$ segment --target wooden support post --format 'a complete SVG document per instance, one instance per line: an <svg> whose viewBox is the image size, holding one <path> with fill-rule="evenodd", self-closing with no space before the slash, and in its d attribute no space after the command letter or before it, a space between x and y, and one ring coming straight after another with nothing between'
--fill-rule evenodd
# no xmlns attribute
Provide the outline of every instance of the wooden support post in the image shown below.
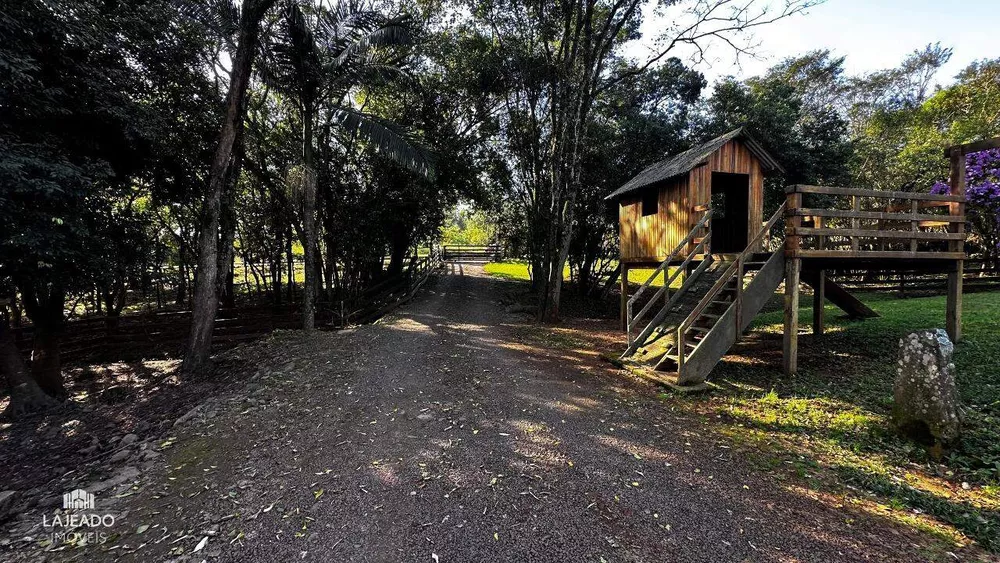
<svg viewBox="0 0 1000 563"><path fill-rule="evenodd" d="M861 199L855 194L852 198L852 210L856 213L860 212L861 208ZM857 252L859 249L859 240L857 236L851 236L850 238L851 250ZM854 232L860 229L860 220L856 217L851 218L851 228Z"/></svg>
<svg viewBox="0 0 1000 563"><path fill-rule="evenodd" d="M961 325L964 260L958 259L948 275L948 286L946 310L946 329L952 341L957 343L961 340L962 332ZM953 149L950 156L951 164L950 186L952 195L965 195L966 187L966 162L965 155L961 149ZM955 203L950 204L949 211L952 216L965 216L965 203ZM964 240L949 242L950 250L954 252L964 252ZM965 223L950 223L949 232L965 233Z"/></svg>
<svg viewBox="0 0 1000 563"><path fill-rule="evenodd" d="M962 300L964 265L964 261L958 259L954 268L948 273L947 293L946 316L946 329L952 342L960 342L962 335L961 319L962 313Z"/></svg>
<svg viewBox="0 0 1000 563"><path fill-rule="evenodd" d="M795 233L801 228L802 218L796 212L802 205L802 193L798 191L800 186L792 186L786 189L786 229L785 252L785 280L783 358L784 374L793 376L797 371L798 327L799 285L802 262L799 253L802 239Z"/></svg>
<svg viewBox="0 0 1000 563"><path fill-rule="evenodd" d="M825 320L825 300L826 270L819 270L817 274L818 282L814 288L813 305L813 332L816 336L824 334Z"/></svg>
<svg viewBox="0 0 1000 563"><path fill-rule="evenodd" d="M802 227L802 216L796 213L802 207L802 194L796 191L798 186L790 186L786 191L786 225L785 250L786 258L796 257L801 245L801 237L797 234L797 230Z"/></svg>
<svg viewBox="0 0 1000 563"><path fill-rule="evenodd" d="M626 331L628 327L627 307L629 298L628 291L628 266L625 262L620 262L621 304L621 309L620 313L622 330Z"/></svg>
<svg viewBox="0 0 1000 563"><path fill-rule="evenodd" d="M798 331L799 282L801 270L801 258L791 258L786 261L785 270L784 327L783 352L783 366L785 375L794 375L797 371Z"/></svg>
<svg viewBox="0 0 1000 563"><path fill-rule="evenodd" d="M735 331L737 335L741 334L742 330L743 296L743 290L744 268L743 255L741 254L737 260L736 280L735 311Z"/></svg>

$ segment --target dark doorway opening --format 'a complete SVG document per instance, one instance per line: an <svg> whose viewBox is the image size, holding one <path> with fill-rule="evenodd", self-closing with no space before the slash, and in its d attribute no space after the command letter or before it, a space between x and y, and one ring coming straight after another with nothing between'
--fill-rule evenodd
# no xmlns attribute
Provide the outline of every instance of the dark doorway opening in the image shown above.
<svg viewBox="0 0 1000 563"><path fill-rule="evenodd" d="M748 174L712 172L711 183L711 207L713 211L711 222L712 237L711 253L738 253L744 250L748 242L749 201L750 181Z"/></svg>

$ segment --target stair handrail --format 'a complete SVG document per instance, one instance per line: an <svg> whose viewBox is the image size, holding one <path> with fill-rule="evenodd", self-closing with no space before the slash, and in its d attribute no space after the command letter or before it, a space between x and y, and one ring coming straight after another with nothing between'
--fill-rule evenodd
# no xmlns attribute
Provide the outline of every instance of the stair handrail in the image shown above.
<svg viewBox="0 0 1000 563"><path fill-rule="evenodd" d="M659 299L663 292L668 290L669 286L679 274L681 270L677 270L668 277L666 273L663 286L657 291L638 315L632 316L632 310L633 304L644 291L648 288L659 273L664 271L683 249L687 247L694 238L698 230L704 227L712 215L712 211L708 210L683 239L652 273L627 302L626 327L627 332L634 319L642 317L649 309L652 303Z"/></svg>
<svg viewBox="0 0 1000 563"><path fill-rule="evenodd" d="M717 295L737 272L742 274L745 261L748 255L752 254L756 244L762 240L764 235L769 233L780 218L784 216L785 204L783 202L768 221L738 256L736 261L726 269L709 291L703 297L684 321L678 325L675 343L677 348L678 370L682 369L685 352L685 333L704 312ZM742 295L742 275L739 275L740 281L737 285L737 297L734 302L739 308ZM737 326L741 325L739 315L737 315ZM692 353L696 350L697 346L690 352Z"/></svg>
<svg viewBox="0 0 1000 563"><path fill-rule="evenodd" d="M629 319L627 326L627 348L621 357L627 357L636 351L641 343L649 336L668 311L675 303L678 297L686 291L688 284L693 284L708 265L709 260L703 260L701 265L696 268L684 281L682 285L651 320L647 324L635 339L631 338L632 321L636 319ZM711 232L699 241L678 267L673 278L678 273L684 271L700 250L704 251L711 242ZM650 299L640 316L658 299L659 292L654 298ZM664 283L664 287L668 287L668 283Z"/></svg>

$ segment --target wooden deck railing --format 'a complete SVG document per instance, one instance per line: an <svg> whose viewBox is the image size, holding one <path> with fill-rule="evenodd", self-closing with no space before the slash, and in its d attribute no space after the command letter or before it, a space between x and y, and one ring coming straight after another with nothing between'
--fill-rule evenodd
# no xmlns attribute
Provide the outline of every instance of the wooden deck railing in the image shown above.
<svg viewBox="0 0 1000 563"><path fill-rule="evenodd" d="M947 195L858 189L839 187L793 185L786 188L786 256L793 258L947 259L955 260L964 259L964 195ZM803 198L821 198L822 206L806 207L803 203Z"/></svg>

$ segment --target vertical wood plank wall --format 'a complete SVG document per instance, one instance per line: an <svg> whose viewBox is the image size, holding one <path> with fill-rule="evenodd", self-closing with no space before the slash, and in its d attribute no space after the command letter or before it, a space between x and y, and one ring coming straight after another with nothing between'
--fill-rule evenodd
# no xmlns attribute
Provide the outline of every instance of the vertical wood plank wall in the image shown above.
<svg viewBox="0 0 1000 563"><path fill-rule="evenodd" d="M763 175L760 163L739 139L734 139L724 145L708 158L707 164L696 167L687 175L646 188L623 198L619 208L621 258L623 262L661 262L687 234L700 217L701 213L691 213L694 206L709 204L711 196L711 172L741 173L750 175L750 186L748 228L748 240L755 236L763 222ZM659 189L659 206L657 215L641 216L641 196L644 190Z"/></svg>
<svg viewBox="0 0 1000 563"><path fill-rule="evenodd" d="M620 246L623 259L634 261L662 261L684 237L690 229L687 225L691 206L687 198L688 179L687 175L643 189L623 199L620 206ZM641 213L641 198L645 190L659 190L657 214L643 217Z"/></svg>

